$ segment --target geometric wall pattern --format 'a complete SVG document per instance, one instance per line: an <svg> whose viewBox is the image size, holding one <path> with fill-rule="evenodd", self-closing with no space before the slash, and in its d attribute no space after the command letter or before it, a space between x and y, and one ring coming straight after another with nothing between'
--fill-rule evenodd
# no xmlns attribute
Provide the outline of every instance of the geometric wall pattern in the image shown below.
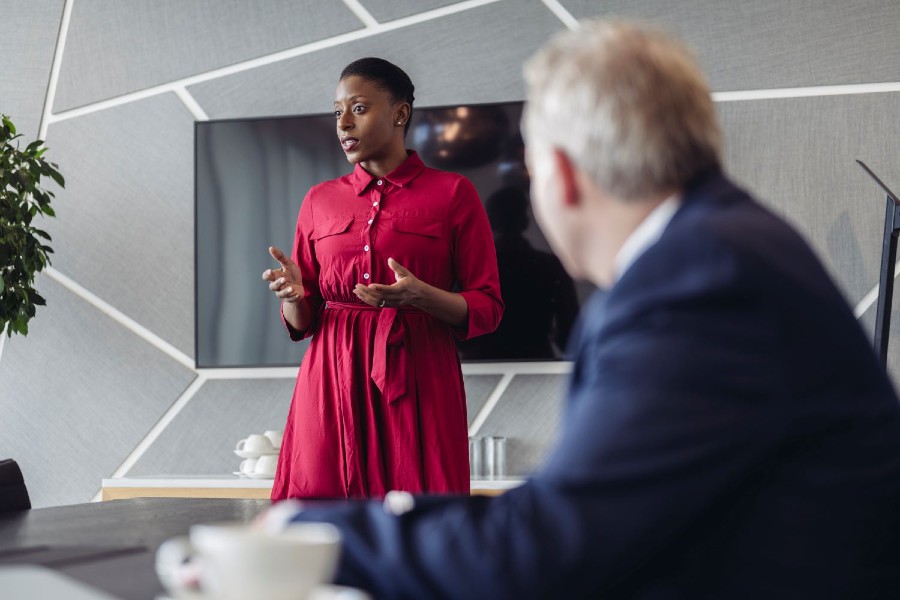
<svg viewBox="0 0 900 600"><path fill-rule="evenodd" d="M738 5L707 0L684 4L659 0L329 0L270 0L265 3L162 0L146 3L105 0L35 0L6 6L0 46L0 112L10 114L27 138L43 137L68 181L55 204L58 217L45 225L54 238L53 268L39 278L38 287L49 303L31 324L29 337L7 340L0 355L0 458L13 457L22 465L35 507L83 502L96 496L101 478L122 475L225 473L234 470L233 444L246 433L283 426L297 369L198 370L193 367L193 122L213 118L300 114L327 110L340 68L361 55L382 56L403 66L417 85L417 106L522 100L521 63L550 35L590 16L638 17L657 21L691 43L708 74L725 133L727 169L769 206L795 224L818 251L867 331L872 331L885 197L852 161L863 158L891 187L900 188L896 143L900 138L900 49L895 42L900 6L890 0L851 1L842 3L757 1ZM465 364L470 433L508 436L508 473L524 474L539 466L557 434L568 365L561 363ZM900 355L892 349L888 366L896 380Z"/></svg>

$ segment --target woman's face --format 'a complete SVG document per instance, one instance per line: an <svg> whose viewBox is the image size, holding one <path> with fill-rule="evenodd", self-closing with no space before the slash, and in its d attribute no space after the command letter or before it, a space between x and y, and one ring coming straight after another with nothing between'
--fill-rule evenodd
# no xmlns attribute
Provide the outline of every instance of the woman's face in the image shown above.
<svg viewBox="0 0 900 600"><path fill-rule="evenodd" d="M339 82L335 93L334 110L338 138L350 164L385 161L400 151L405 153L402 124L408 117L408 105L404 103L395 103L388 91L361 76L347 76Z"/></svg>

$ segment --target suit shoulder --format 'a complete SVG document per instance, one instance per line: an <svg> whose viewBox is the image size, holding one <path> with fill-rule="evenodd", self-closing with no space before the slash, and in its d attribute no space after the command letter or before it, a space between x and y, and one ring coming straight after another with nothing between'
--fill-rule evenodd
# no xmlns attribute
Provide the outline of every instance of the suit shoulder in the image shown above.
<svg viewBox="0 0 900 600"><path fill-rule="evenodd" d="M806 301L818 296L820 305L828 304L838 311L843 298L819 259L802 235L781 218L757 202L746 192L721 176L700 190L690 190L685 194L683 204L657 242L638 258L616 287L623 297L645 298L652 293L658 298L679 301L702 298L718 302L730 297L735 302L772 303L771 290L781 290L782 302Z"/></svg>
<svg viewBox="0 0 900 600"><path fill-rule="evenodd" d="M763 262L770 266L792 261L818 263L818 259L804 237L784 220L759 203L747 192L722 176L707 188L686 195L684 203L661 238L661 248L682 247L703 253L708 252L724 253L751 262Z"/></svg>

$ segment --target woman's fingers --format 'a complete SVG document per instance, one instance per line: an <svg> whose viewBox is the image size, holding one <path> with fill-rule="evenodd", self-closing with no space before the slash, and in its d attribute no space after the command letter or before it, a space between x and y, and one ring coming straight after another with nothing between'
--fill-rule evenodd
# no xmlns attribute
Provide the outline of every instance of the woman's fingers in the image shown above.
<svg viewBox="0 0 900 600"><path fill-rule="evenodd" d="M276 292L276 296L281 299L286 299L290 300L294 299L294 290L292 287L288 286Z"/></svg>
<svg viewBox="0 0 900 600"><path fill-rule="evenodd" d="M357 284L354 288L354 294L364 302L373 306L377 306L381 299L374 294L369 288L361 284Z"/></svg>
<svg viewBox="0 0 900 600"><path fill-rule="evenodd" d="M412 276L412 273L393 258L388 258L388 265L395 274L395 279L398 281L403 278L407 277Z"/></svg>
<svg viewBox="0 0 900 600"><path fill-rule="evenodd" d="M282 273L291 279L297 281L301 280L302 274L298 265L288 256L278 248L270 245L269 250L270 255L280 264Z"/></svg>
<svg viewBox="0 0 900 600"><path fill-rule="evenodd" d="M292 283L298 285L302 283L302 274L298 266L286 255L281 250L271 245L268 250L271 256L280 263L280 268L276 269L268 269L263 272L262 278L267 281L274 282L279 279L283 278Z"/></svg>
<svg viewBox="0 0 900 600"><path fill-rule="evenodd" d="M271 246L267 249L272 257L283 266L285 265L285 261L288 259L284 253L278 248L274 246Z"/></svg>
<svg viewBox="0 0 900 600"><path fill-rule="evenodd" d="M279 278L272 280L269 286L270 290L277 292L284 288L288 281L283 277L279 277Z"/></svg>
<svg viewBox="0 0 900 600"><path fill-rule="evenodd" d="M277 247L269 246L269 254L282 266L277 269L268 269L263 272L262 278L269 282L269 287L279 299L294 302L303 296L303 288L300 268Z"/></svg>

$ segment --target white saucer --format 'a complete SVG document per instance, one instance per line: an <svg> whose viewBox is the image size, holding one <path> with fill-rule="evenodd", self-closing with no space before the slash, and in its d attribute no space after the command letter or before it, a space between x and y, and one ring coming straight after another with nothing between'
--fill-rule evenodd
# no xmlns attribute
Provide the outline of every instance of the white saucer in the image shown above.
<svg viewBox="0 0 900 600"><path fill-rule="evenodd" d="M274 474L275 473L271 474L249 473L245 475L253 479L274 479Z"/></svg>
<svg viewBox="0 0 900 600"><path fill-rule="evenodd" d="M240 471L236 471L232 473L234 475L242 477L246 477L248 476L247 474Z"/></svg>
<svg viewBox="0 0 900 600"><path fill-rule="evenodd" d="M238 457L243 458L258 458L262 456L271 455L278 455L280 450L276 450L270 451L261 451L239 450L235 450L234 452Z"/></svg>

